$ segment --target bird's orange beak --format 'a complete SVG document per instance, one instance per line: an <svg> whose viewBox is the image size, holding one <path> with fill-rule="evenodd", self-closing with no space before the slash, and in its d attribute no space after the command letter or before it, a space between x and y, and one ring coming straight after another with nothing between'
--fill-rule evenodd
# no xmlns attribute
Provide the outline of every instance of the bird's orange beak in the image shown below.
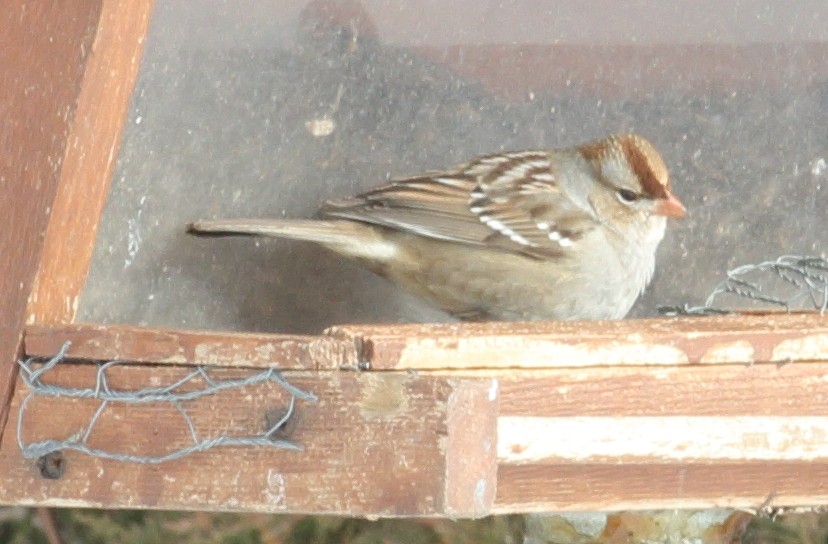
<svg viewBox="0 0 828 544"><path fill-rule="evenodd" d="M688 213L685 207L673 194L668 192L666 198L659 200L653 213L667 217L680 218L687 217Z"/></svg>

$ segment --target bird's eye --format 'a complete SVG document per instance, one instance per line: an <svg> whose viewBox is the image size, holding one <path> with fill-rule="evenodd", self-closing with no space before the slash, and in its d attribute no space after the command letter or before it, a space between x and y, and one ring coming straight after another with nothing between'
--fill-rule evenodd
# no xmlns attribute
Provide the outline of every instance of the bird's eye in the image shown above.
<svg viewBox="0 0 828 544"><path fill-rule="evenodd" d="M628 189L622 188L617 191L618 198L623 202L630 203L635 201L640 198L640 194Z"/></svg>

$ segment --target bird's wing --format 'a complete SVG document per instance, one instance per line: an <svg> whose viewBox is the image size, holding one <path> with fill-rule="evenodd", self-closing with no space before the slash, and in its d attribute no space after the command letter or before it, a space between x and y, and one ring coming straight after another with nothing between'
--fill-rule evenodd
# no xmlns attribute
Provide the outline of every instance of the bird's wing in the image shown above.
<svg viewBox="0 0 828 544"><path fill-rule="evenodd" d="M327 203L320 212L326 217L349 219L374 224L431 238L466 244L493 246L503 250L538 256L559 255L598 223L592 211L581 208L564 194L556 182L549 155L544 150L485 155L451 172L427 175L393 181L386 185L349 199Z"/></svg>

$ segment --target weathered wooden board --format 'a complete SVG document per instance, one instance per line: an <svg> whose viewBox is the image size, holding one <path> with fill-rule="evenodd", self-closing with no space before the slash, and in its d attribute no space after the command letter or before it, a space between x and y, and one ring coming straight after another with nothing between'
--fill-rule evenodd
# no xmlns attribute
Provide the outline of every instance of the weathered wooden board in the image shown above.
<svg viewBox="0 0 828 544"><path fill-rule="evenodd" d="M55 353L65 341L72 341L72 356L99 360L118 359L145 362L231 366L265 366L277 364L287 368L390 370L535 370L576 367L662 366L666 369L689 365L708 366L779 364L828 360L828 318L812 313L632 320L611 322L503 323L415 325L350 325L334 327L321 336L235 333L157 329L116 325L75 324L50 327L32 324L27 331L26 353L45 357ZM723 378L733 373L724 369Z"/></svg>
<svg viewBox="0 0 828 544"><path fill-rule="evenodd" d="M56 322L73 317L79 292L84 283L96 227L105 195L145 36L152 0L122 2L118 0L41 2L11 0L0 11L0 99L3 120L0 129L0 179L5 189L0 204L0 321L0 430L6 421L7 407L16 374L15 361L20 354L23 324L27 318Z"/></svg>
<svg viewBox="0 0 828 544"><path fill-rule="evenodd" d="M592 367L536 371L509 371L501 380L501 414L510 416L543 417L620 416L828 416L828 362L803 362L786 364L720 365L691 365L648 367ZM493 375L493 371L476 371L467 374L480 377Z"/></svg>
<svg viewBox="0 0 828 544"><path fill-rule="evenodd" d="M65 473L59 480L42 479L34 460L24 459L11 435L0 448L0 503L137 508L307 512L375 516L440 515L471 517L489 513L496 488L496 421L498 394L490 379L423 378L403 373L289 373L284 374L292 384L319 397L318 404L298 400L295 425L289 438L305 446L302 452L260 448L224 447L157 465L100 460L68 450ZM190 444L188 427L174 407L156 403L132 405L113 403L103 412L88 441L92 447L140 455L159 455ZM266 411L287 405L288 394L270 385L227 391L186 404L200 439L216 433L251 434L262 430ZM66 437L83 429L99 404L95 401L36 397L29 401L23 424L25 442ZM127 388L168 383L187 370L182 368L120 365L109 370L112 388ZM87 388L95 383L94 365L64 364L51 371L45 381ZM10 410L14 422L27 388L19 386ZM238 376L250 371L213 369L213 376Z"/></svg>
<svg viewBox="0 0 828 544"><path fill-rule="evenodd" d="M772 494L774 506L820 505L828 503L828 464L807 462L750 462L752 463L681 464L576 464L554 465L499 465L495 512L613 511L634 509L689 509L714 507L757 508Z"/></svg>
<svg viewBox="0 0 828 544"><path fill-rule="evenodd" d="M525 417L505 416L498 419L498 459L500 463L517 465L574 463L649 464L682 463L716 463L770 461L828 462L828 416L779 417L775 416L621 416Z"/></svg>
<svg viewBox="0 0 828 544"><path fill-rule="evenodd" d="M782 314L672 318L593 322L441 324L431 325L350 325L333 327L328 332L332 337L351 340L363 346L363 357L375 369L437 369L510 368L514 369L622 365L747 364L753 363L828 360L828 317L813 313Z"/></svg>
<svg viewBox="0 0 828 544"><path fill-rule="evenodd" d="M499 452L498 493L495 510L499 512L616 510L657 508L756 507L774 492L774 505L816 505L828 503L826 436L828 432L828 362L806 362L776 365L685 365L669 367L598 367L516 372L500 380L501 394L498 443ZM480 377L492 375L492 370L469 373Z"/></svg>
<svg viewBox="0 0 828 544"><path fill-rule="evenodd" d="M25 351L28 356L50 357L59 351L65 342L71 342L68 357L101 361L115 360L180 365L184 364L235 367L277 367L281 369L306 369L351 367L356 368L359 362L357 348L353 342L326 337L290 335L169 330L115 325L72 324L52 327L32 325L27 328L25 339Z"/></svg>
<svg viewBox="0 0 828 544"><path fill-rule="evenodd" d="M133 89L138 72L154 0L138 0L126 2L118 0L100 0L92 3L101 11L96 26L91 29L92 41L81 47L89 59L84 66L83 79L76 95L74 115L60 169L60 178L44 242L43 254L27 310L28 323L55 324L71 322L76 314L81 291L85 283L100 217L106 200ZM47 53L66 62L64 55L55 53L64 49L55 49ZM66 9L63 21L75 17L74 9ZM49 38L52 31L45 31L36 25L32 28Z"/></svg>
<svg viewBox="0 0 828 544"><path fill-rule="evenodd" d="M219 365L263 366L280 357L258 357L260 347L275 340L288 341L280 349L302 345L296 360L324 371L299 375L325 390L341 390L332 406L354 401L368 407L388 405L388 398L347 392L354 383L409 379L419 384L422 404L410 403L400 408L398 423L427 443L439 429L421 430L432 406L424 399L441 400L440 384L471 380L477 388L455 390L447 414L459 419L452 428L469 427L469 433L448 433L440 456L444 469L427 477L441 479L444 495L460 493L437 507L434 501L410 503L407 510L396 505L402 489L395 487L386 495L334 504L319 486L304 498L275 508L259 500L262 491L250 482L230 505L227 493L207 504L210 508L385 515L477 515L486 511L469 493L469 483L497 463L497 477L489 473L481 492L498 482L495 511L614 509L655 507L754 506L772 491L781 494L779 504L818 504L826 501L822 488L813 484L815 466L828 460L824 438L828 432L828 362L820 361L822 317L811 315L676 320L674 330L646 321L643 329L664 342L686 343L696 359L709 352L719 333L729 343L738 332L759 338L760 332L773 338L759 357L737 350L715 362L641 365L629 358L621 365L535 368L469 367L462 341L450 348L460 365L432 370L385 371L373 348L393 345L400 336L382 333L401 327L358 327L363 333L286 339L278 336L148 330L135 328L76 325L52 329L31 327L25 344L30 354L50 355L68 338L76 342L77 356L98 360L118 358L181 364L208 362ZM411 336L426 344L425 333L444 339L448 330L469 338L507 338L519 345L520 334L563 341L573 323L402 327L421 331ZM389 485L380 473L351 468L354 452L336 468L331 466L343 453L331 443L344 435L336 425L307 434L328 486L339 469L342 480L383 487ZM384 434L363 429L358 432L377 461L373 468L395 467L397 456L419 474L434 458L409 454L410 445L401 426ZM157 379L171 368L133 367L122 383L130 388ZM611 354L619 341L599 330L577 338ZM369 362L372 371L359 373L331 371L344 361ZM469 456L482 436L488 436L497 457ZM139 468L142 472L171 468L178 483L192 477L174 464ZM326 356L314 357L307 347L317 341L333 342ZM129 506L187 508L184 502L133 502ZM195 345L205 342L222 356L196 357ZM627 340L636 322L612 324L614 332ZM157 414L151 418L182 431L180 420ZM204 453L207 464L223 463L225 452ZM243 465L260 475L259 457ZM772 359L786 353L785 360L772 365L754 361ZM620 353L626 358L632 351L622 342ZM269 454L288 459L295 453L279 452ZM310 476L315 468L294 469ZM350 359L338 359L331 354L347 353ZM647 337L634 337L632 341L647 343ZM498 399L494 416L490 399ZM346 408L325 408L335 414ZM455 361L443 353L446 365ZM73 496L89 498L85 490ZM666 485L653 481L665 477Z"/></svg>

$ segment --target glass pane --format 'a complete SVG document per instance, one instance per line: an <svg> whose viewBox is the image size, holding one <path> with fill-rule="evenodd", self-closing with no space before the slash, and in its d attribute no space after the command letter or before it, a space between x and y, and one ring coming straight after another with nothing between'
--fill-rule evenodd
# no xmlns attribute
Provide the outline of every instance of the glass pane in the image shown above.
<svg viewBox="0 0 828 544"><path fill-rule="evenodd" d="M331 323L442 320L444 315L352 263L310 244L283 240L197 239L184 234L184 224L195 219L225 217L310 217L324 200L354 194L391 178L452 166L486 152L574 145L613 133L633 130L647 136L661 152L671 172L675 191L691 211L688 220L672 221L659 251L656 278L631 315L652 315L659 304L701 303L727 268L789 254L813 254L826 250L828 162L828 3L821 1L609 1L476 0L403 2L387 0L194 2L170 0L157 4L86 291L78 314L81 320L134 323L161 326L300 332L317 332Z"/></svg>

